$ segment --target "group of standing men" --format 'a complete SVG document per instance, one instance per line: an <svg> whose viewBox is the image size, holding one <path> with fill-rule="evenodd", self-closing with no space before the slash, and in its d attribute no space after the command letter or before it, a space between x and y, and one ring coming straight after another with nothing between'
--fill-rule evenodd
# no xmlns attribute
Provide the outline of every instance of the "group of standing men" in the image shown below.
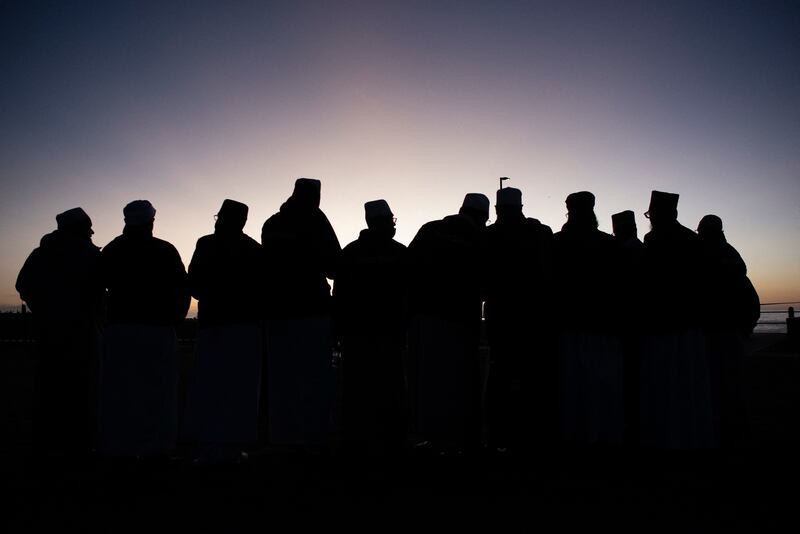
<svg viewBox="0 0 800 534"><path fill-rule="evenodd" d="M636 442L655 447L696 448L736 440L742 433L744 413L741 391L742 341L758 318L758 301L739 254L726 242L717 216L705 216L696 233L677 223L677 195L653 191L648 214L653 229L639 242L632 211L613 216L614 237L599 230L591 192L577 192L567 196L568 219L559 233L523 214L521 191L509 187L497 191L495 223L487 227L490 203L484 194L468 193L458 213L423 225L407 248L393 239L396 220L386 200L365 203L366 229L343 250L320 205L320 181L300 178L290 198L263 225L260 244L243 233L249 207L226 199L217 215L214 233L199 239L187 273L174 246L153 236L155 208L142 199L126 205L124 233L101 250L91 243L91 220L79 207L57 215L58 230L44 237L22 268L16 286L39 324L40 353L35 416L36 443L77 451L93 448L108 455L139 456L169 452L176 444L178 371L175 330L187 313L191 295L198 300L198 334L187 391L183 435L198 444L201 458L229 461L260 439L271 444L322 448L329 439L331 347L341 346L343 427L347 448L363 453L401 451L409 432L441 451L468 451L483 445L483 405L492 449L546 447L565 440L577 444ZM492 360L485 385L478 357L483 317ZM727 313L708 320L696 311L710 301Z"/></svg>

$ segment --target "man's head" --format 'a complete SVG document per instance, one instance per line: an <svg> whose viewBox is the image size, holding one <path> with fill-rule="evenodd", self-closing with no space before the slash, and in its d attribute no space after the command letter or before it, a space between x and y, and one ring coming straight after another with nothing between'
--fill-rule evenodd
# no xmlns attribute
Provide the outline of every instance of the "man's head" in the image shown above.
<svg viewBox="0 0 800 534"><path fill-rule="evenodd" d="M650 204L648 210L644 215L651 221L651 226L656 227L663 223L668 223L672 221L677 221L677 207L679 198L678 194L653 190L651 194Z"/></svg>
<svg viewBox="0 0 800 534"><path fill-rule="evenodd" d="M566 199L565 203L568 211L568 219L570 224L577 227L590 227L597 228L598 224L594 211L595 201L595 197L590 191L581 191L579 192L571 193Z"/></svg>
<svg viewBox="0 0 800 534"><path fill-rule="evenodd" d="M612 222L613 232L616 237L623 239L633 238L637 237L637 229L634 212L630 210L626 210L612 215Z"/></svg>
<svg viewBox="0 0 800 534"><path fill-rule="evenodd" d="M292 196L298 204L305 206L318 208L320 204L321 190L321 184L320 180L308 178L298 178L295 183L294 189Z"/></svg>
<svg viewBox="0 0 800 534"><path fill-rule="evenodd" d="M382 199L366 202L364 205L366 223L372 234L390 239L394 237L396 230L396 220L387 202Z"/></svg>
<svg viewBox="0 0 800 534"><path fill-rule="evenodd" d="M723 227L723 223L720 217L712 214L704 216L699 223L697 228L697 232L700 237L705 240L712 240L710 241L718 240L725 241Z"/></svg>
<svg viewBox="0 0 800 534"><path fill-rule="evenodd" d="M458 214L466 215L480 226L484 226L488 220L489 216L489 209L490 203L488 198L484 195L480 193L468 193L465 197Z"/></svg>
<svg viewBox="0 0 800 534"><path fill-rule="evenodd" d="M148 228L152 229L156 211L152 204L146 200L136 200L127 204L123 210L126 227L139 228Z"/></svg>
<svg viewBox="0 0 800 534"><path fill-rule="evenodd" d="M522 214L522 195L520 189L510 188L506 188L497 190L496 197L496 203L495 208L498 221L508 217L518 216Z"/></svg>
<svg viewBox="0 0 800 534"><path fill-rule="evenodd" d="M92 222L90 218L82 208L76 207L56 215L57 226L58 230L83 237L90 237L95 233L92 229Z"/></svg>
<svg viewBox="0 0 800 534"><path fill-rule="evenodd" d="M227 229L235 231L241 231L246 223L248 212L248 206L235 200L225 199L219 211L216 216L217 221L214 228L221 229Z"/></svg>

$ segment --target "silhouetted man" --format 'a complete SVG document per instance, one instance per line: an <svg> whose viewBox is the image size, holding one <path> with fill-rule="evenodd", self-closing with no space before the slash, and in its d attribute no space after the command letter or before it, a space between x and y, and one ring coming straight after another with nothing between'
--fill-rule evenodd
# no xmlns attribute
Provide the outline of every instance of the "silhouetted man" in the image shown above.
<svg viewBox="0 0 800 534"><path fill-rule="evenodd" d="M201 461L239 461L242 448L257 442L259 394L262 352L261 307L262 246L243 232L248 213L248 205L226 198L217 214L214 233L199 238L188 271L189 284L192 295L198 300L198 332L187 411L187 426L190 436L198 441Z"/></svg>
<svg viewBox="0 0 800 534"><path fill-rule="evenodd" d="M741 446L747 434L746 423L746 408L743 384L745 347L745 341L757 323L760 313L759 298L748 277L746 266L737 250L726 241L722 221L717 215L706 215L701 220L697 229L709 273L708 281L709 301L719 311L707 318L707 345L711 367L713 409L715 434L718 445L728 447Z"/></svg>
<svg viewBox="0 0 800 534"><path fill-rule="evenodd" d="M568 442L581 445L597 443L622 444L624 423L622 353L616 329L618 298L614 291L616 270L616 247L613 237L599 230L596 216L594 212L595 198L588 190L569 194L566 200L568 220L554 237L554 245L556 282L555 287L559 301L560 317L567 317L560 330L559 348L562 378L565 436Z"/></svg>
<svg viewBox="0 0 800 534"><path fill-rule="evenodd" d="M712 443L712 430L709 368L705 347L700 310L708 300L705 289L707 272L703 259L698 236L677 221L678 194L653 191L648 212L644 214L651 221L651 231L645 236L644 277L644 289L647 311L647 337L645 353L642 363L642 408L640 429L642 442L649 446L673 449L691 449L709 447Z"/></svg>
<svg viewBox="0 0 800 534"><path fill-rule="evenodd" d="M152 236L156 210L148 200L135 200L124 207L125 224L123 233L103 248L101 257L104 283L108 291L108 323L104 338L101 385L100 451L108 455L131 456L148 456L168 453L175 445L177 429L177 398L178 370L175 329L185 318L190 302L186 273L179 254L172 244Z"/></svg>
<svg viewBox="0 0 800 534"><path fill-rule="evenodd" d="M394 215L385 199L365 203L366 230L362 230L358 238L343 249L342 260L333 289L337 326L342 344L344 430L347 443L354 451L380 454L400 451L405 435L405 373L403 359L407 330L405 257L407 248L393 239L395 232Z"/></svg>
<svg viewBox="0 0 800 534"><path fill-rule="evenodd" d="M556 393L554 386L557 381L551 321L552 257L552 229L523 214L521 191L513 187L497 190L496 205L497 222L487 228L487 267L485 313L491 361L486 398L490 447L500 448L549 443L554 437Z"/></svg>
<svg viewBox="0 0 800 534"><path fill-rule="evenodd" d="M328 414L329 368L331 352L331 294L327 279L334 279L341 251L338 239L325 214L320 209L320 180L301 178L296 181L293 193L276 214L265 222L262 229L262 242L266 260L264 272L265 289L267 361L269 438L272 444L304 446L315 448L327 444Z"/></svg>
<svg viewBox="0 0 800 534"><path fill-rule="evenodd" d="M92 221L81 208L73 208L56 216L57 229L42 238L39 246L28 257L18 276L16 288L33 314L38 342L34 413L34 436L36 449L44 453L88 453L92 445L96 423L95 405L100 316L104 291L99 274L100 249L92 243Z"/></svg>
<svg viewBox="0 0 800 534"><path fill-rule="evenodd" d="M627 210L612 215L612 225L618 253L617 272L615 278L617 285L614 289L619 300L619 328L624 359L623 379L624 383L625 425L625 443L632 445L638 445L640 381L641 361L644 348L643 319L642 276L644 253L644 245L638 237L634 211Z"/></svg>
<svg viewBox="0 0 800 534"><path fill-rule="evenodd" d="M411 266L410 302L412 317L410 339L415 381L417 430L423 439L444 450L454 451L478 447L480 440L480 392L478 355L483 287L485 244L485 225L488 218L489 200L484 194L471 193L466 195L458 214L424 224L408 247Z"/></svg>

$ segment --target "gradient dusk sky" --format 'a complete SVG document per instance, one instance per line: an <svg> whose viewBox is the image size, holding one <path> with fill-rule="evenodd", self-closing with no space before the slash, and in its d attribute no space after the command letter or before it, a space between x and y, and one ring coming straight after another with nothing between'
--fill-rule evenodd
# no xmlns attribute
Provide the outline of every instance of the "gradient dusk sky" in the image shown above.
<svg viewBox="0 0 800 534"><path fill-rule="evenodd" d="M19 306L14 283L22 263L44 234L54 230L56 213L81 205L94 220L94 242L102 247L122 231L122 208L129 200L148 198L157 209L155 234L175 244L187 266L197 238L213 230L213 216L224 198L240 199L251 207L246 232L258 240L262 223L288 197L297 176L322 179L322 205L343 245L355 239L363 224L363 202L385 197L398 218L397 240L407 244L424 222L456 212L466 192L483 192L493 200L500 175L523 191L524 211L558 230L565 220L565 196L580 189L595 192L601 229L610 232L612 212L635 210L641 238L649 227L644 217L651 189L680 193L679 219L691 229L708 212L722 216L729 241L742 253L763 302L800 300L800 2L606 1L569 2L373 1L89 2L0 2L0 307Z"/></svg>

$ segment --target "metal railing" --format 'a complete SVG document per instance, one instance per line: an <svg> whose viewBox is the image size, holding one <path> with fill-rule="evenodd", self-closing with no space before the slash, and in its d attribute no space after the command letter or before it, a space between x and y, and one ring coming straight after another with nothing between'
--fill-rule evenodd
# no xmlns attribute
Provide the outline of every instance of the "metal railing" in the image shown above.
<svg viewBox="0 0 800 534"><path fill-rule="evenodd" d="M773 302L761 303L760 317L757 323L756 330L780 333L786 333L786 326L795 315L795 306L800 306L800 301L788 301L786 302ZM16 311L5 311L0 314L0 339L7 341L15 340L20 341L33 339L33 332L32 317L23 303ZM187 319L179 330L179 338L188 340L194 338L196 327L196 319ZM777 309L763 309L775 306L787 306L787 308Z"/></svg>
<svg viewBox="0 0 800 534"><path fill-rule="evenodd" d="M786 301L782 302L769 302L760 304L761 307L760 316L756 326L756 331L768 331L778 333L787 333L789 321L794 319L795 315L795 305L800 304L798 301ZM764 307L773 307L775 306L787 306L787 308L779 309L771 309L765 310Z"/></svg>

